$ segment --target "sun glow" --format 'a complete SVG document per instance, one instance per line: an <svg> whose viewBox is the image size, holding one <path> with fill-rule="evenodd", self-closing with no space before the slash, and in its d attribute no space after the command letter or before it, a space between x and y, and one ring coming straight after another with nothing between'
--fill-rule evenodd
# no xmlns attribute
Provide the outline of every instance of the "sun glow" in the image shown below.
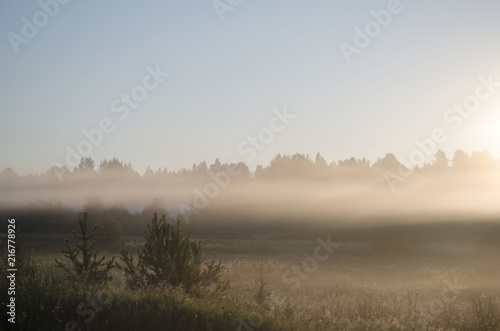
<svg viewBox="0 0 500 331"><path fill-rule="evenodd" d="M477 137L478 138L477 142L480 146L480 149L487 149L496 158L500 157L500 98L496 97L484 111L471 128Z"/></svg>
<svg viewBox="0 0 500 331"><path fill-rule="evenodd" d="M484 131L484 136L489 140L493 140L494 143L500 143L500 122L496 122L498 123L489 123L485 126Z"/></svg>

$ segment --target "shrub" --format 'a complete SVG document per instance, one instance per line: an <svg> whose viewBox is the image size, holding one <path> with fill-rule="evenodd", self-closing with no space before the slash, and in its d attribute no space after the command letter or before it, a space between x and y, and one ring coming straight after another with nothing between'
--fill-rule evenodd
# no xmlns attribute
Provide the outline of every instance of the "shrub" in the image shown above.
<svg viewBox="0 0 500 331"><path fill-rule="evenodd" d="M85 283L107 280L111 279L108 275L109 271L115 267L114 262L114 257L109 261L104 263L105 256L98 258L97 255L100 251L94 251L95 241L93 240L97 226L94 226L93 230L89 235L87 232L87 215L86 211L83 215L83 222L81 219L79 222L81 234L73 233L76 238L82 242L76 245L74 249L67 239L65 247L62 251L72 264L72 268L67 266L55 258L56 266L65 271L71 279L87 282ZM81 254L81 258L77 257Z"/></svg>
<svg viewBox="0 0 500 331"><path fill-rule="evenodd" d="M265 282L263 277L262 274L262 265L261 268L258 282L255 286L255 293L254 297L258 306L263 306L264 304L268 299L270 295L270 293L267 288L267 282Z"/></svg>
<svg viewBox="0 0 500 331"><path fill-rule="evenodd" d="M133 287L145 282L152 284L168 284L174 286L182 286L188 295L201 295L207 293L210 287L213 294L223 293L229 285L220 281L220 273L222 269L221 260L217 263L213 260L202 267L203 261L201 243L190 239L190 234L184 236L180 228L180 220L176 226L166 223L164 215L159 221L155 212L151 223L147 227L145 231L146 242L143 248L138 251L138 263L134 263L134 258L129 246L123 245L121 261L126 265L120 268L125 271L128 286Z"/></svg>

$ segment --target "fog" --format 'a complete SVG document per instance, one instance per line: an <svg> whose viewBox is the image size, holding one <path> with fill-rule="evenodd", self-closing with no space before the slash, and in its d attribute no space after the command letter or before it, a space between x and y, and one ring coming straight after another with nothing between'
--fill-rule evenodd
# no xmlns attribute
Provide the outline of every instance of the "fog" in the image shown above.
<svg viewBox="0 0 500 331"><path fill-rule="evenodd" d="M500 220L500 168L495 160L485 161L484 152L469 155L466 165L455 162L441 166L431 163L409 171L390 153L371 165L366 160L353 158L328 164L318 154L315 160L301 154L286 156L277 155L268 166L251 171L244 163L234 164L221 164L218 160L208 167L205 161L188 169L170 172L165 169L156 171L148 170L143 176L134 171L131 165L127 165L115 159L101 162L100 168L96 170L92 159L83 159L80 167L70 171L66 169L52 169L39 176L18 176L9 168L0 174L0 209L28 209L34 206L43 207L48 201L77 211L82 210L89 200L96 199L105 206L121 206L132 212L139 212L154 199L159 199L170 215L177 217L196 227L196 223L232 224L253 223L257 224L286 222L320 226L331 225L349 227L432 222Z"/></svg>

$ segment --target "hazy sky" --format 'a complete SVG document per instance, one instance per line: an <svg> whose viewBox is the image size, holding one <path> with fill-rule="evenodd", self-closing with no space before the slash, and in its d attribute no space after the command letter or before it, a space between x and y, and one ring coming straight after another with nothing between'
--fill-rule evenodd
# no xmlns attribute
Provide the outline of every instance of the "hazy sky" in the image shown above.
<svg viewBox="0 0 500 331"><path fill-rule="evenodd" d="M294 1L220 0L217 11L212 1L71 1L63 5L54 0L33 1L1 1L0 6L0 170L10 166L22 174L43 172L55 162L66 164L67 146L75 150L85 137L82 131L95 129L107 117L115 130L103 134L101 142L91 148L89 154L95 161L115 157L131 163L141 172L148 166L175 169L205 160L211 163L218 156L222 162L233 160L267 164L275 153L320 153L329 161L355 156L374 160L388 152L407 158L416 148L415 139L429 139L435 128L442 128L448 138L437 146L450 153L457 148L476 150L489 149L496 158L500 157L500 86L480 87L480 76L500 82L500 1L401 0L398 6L395 1ZM263 133L268 144L252 158L245 142L248 136L258 134L284 107L297 116L271 139ZM379 30L371 30L370 43L353 54L348 62L340 47L342 42L355 47L356 29L377 28L372 12L389 9L394 11ZM463 112L467 117L458 122L458 113L445 113L455 104L468 100L473 105L477 89L483 99L473 112ZM145 99L133 109L121 101L122 96L133 92ZM156 69L170 74L166 77L146 77ZM238 153L238 146L243 146L247 154ZM142 88L144 80L150 91Z"/></svg>

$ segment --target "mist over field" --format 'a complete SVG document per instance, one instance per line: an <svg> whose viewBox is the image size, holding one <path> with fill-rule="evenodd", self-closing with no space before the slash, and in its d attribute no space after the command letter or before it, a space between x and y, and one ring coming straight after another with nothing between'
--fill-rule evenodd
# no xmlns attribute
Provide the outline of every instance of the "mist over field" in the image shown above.
<svg viewBox="0 0 500 331"><path fill-rule="evenodd" d="M176 329L208 330L213 325L228 326L232 329L273 330L284 328L292 330L431 330L444 325L447 329L478 330L500 325L499 253L500 247L500 165L487 151L468 153L458 150L449 158L439 149L430 163L409 170L389 153L372 164L364 159L352 158L329 163L319 154L313 159L304 154L276 155L267 166L257 166L253 172L244 163L224 164L217 159L211 166L202 161L190 169L147 171L142 175L120 160L103 161L98 168L91 158L83 158L76 169L53 169L41 175L18 176L11 168L0 173L0 216L11 222L14 214L17 232L23 233L22 262L28 248L32 255L22 268L41 275L41 279L19 278L23 289L19 305L30 312L27 316L45 316L46 324L57 323L66 327L90 324L97 330L103 322L117 328L137 328L145 322L133 313L138 308L150 314L167 300L164 316L147 318L149 327L160 330L167 324ZM61 251L78 266L83 264L67 249L78 242L78 236L62 244L79 225L83 232L88 219L90 226L97 225L94 244L108 256L120 257L107 281L95 277L89 285L77 274L69 278L72 298L62 299L68 290L39 284L43 279L51 279L55 284L68 282L57 269L73 272L60 262ZM178 284L170 276L158 279L161 263L177 255L170 250L182 232L191 234L212 264L196 264L200 271L196 279L218 274L210 286L193 285L188 282L193 266L187 266ZM192 250L181 252L183 258L165 268L168 275L181 269L180 264L198 260L195 243ZM43 292L56 294L54 299L43 294L34 301L26 300L28 293L38 293L40 286L45 286ZM73 307L76 299L77 314L65 314L60 307ZM95 314L93 319L82 320L82 307ZM54 306L52 315L46 316L41 307ZM92 298L102 305L96 307L81 296ZM208 320L197 326L198 316L205 314ZM228 316L213 316L215 310ZM80 247L81 252L88 250L86 244ZM171 228L178 220L179 228ZM188 247L181 243L178 250Z"/></svg>
<svg viewBox="0 0 500 331"><path fill-rule="evenodd" d="M33 1L0 1L0 262L0 330L247 331L500 331L500 25L498 0L465 1L461 0L254 1L236 0L184 1L93 1L41 0Z"/></svg>
<svg viewBox="0 0 500 331"><path fill-rule="evenodd" d="M304 154L278 155L265 167L259 166L252 172L245 163L221 164L219 160L208 166L204 161L190 168L177 171L159 170L155 172L149 169L142 175L134 171L133 167L117 160L103 161L98 169L91 158L82 159L80 165L72 171L61 169L53 169L39 176L18 176L11 168L0 173L0 208L27 210L31 208L51 209L52 204L79 212L93 200L111 208L115 205L127 209L130 213L139 212L154 199L160 201L161 210L195 228L201 224L229 225L235 232L240 227L269 224L298 225L305 227L372 227L399 224L416 224L440 221L497 222L500 211L500 165L487 151L473 153L469 156L463 151L455 152L455 162L448 162L446 154L440 150L429 164L409 170L390 153L371 164L364 159L351 158L328 164L319 153L314 160ZM467 157L463 160L457 158L463 154Z"/></svg>

